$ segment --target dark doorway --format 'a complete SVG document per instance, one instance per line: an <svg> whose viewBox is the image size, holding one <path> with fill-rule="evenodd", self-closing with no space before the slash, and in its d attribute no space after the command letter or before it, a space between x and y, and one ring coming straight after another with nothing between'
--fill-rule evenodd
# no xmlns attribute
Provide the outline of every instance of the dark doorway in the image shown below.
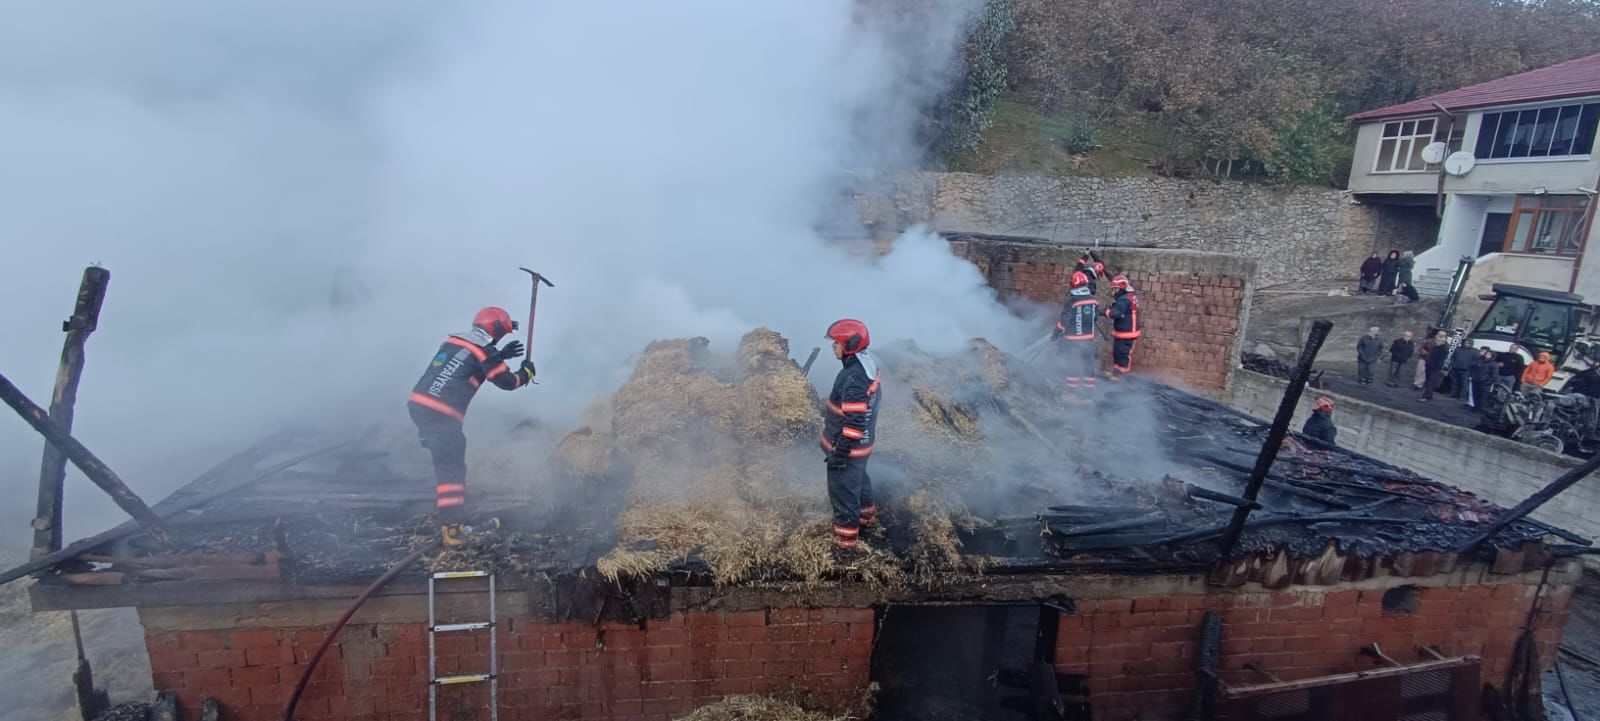
<svg viewBox="0 0 1600 721"><path fill-rule="evenodd" d="M1491 212L1486 214L1478 252L1479 257L1491 253L1501 252L1504 247L1509 230L1511 213L1495 213Z"/></svg>
<svg viewBox="0 0 1600 721"><path fill-rule="evenodd" d="M1057 611L1039 606L891 606L884 611L872 661L872 680L880 684L876 718L882 721L1025 721L1038 718L1088 718L1086 704L1072 701L1073 689L1057 685L1076 685L1069 679L1058 679L1053 667Z"/></svg>

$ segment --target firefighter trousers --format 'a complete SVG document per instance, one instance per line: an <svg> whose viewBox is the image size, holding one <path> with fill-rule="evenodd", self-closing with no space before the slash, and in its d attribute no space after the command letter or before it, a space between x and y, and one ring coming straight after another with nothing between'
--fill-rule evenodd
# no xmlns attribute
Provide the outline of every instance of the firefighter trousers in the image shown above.
<svg viewBox="0 0 1600 721"><path fill-rule="evenodd" d="M436 507L440 522L458 523L464 520L465 485L467 470L465 457L467 445L461 422L435 411L412 405L408 407L412 419L418 430L421 443L431 454L436 478Z"/></svg>
<svg viewBox="0 0 1600 721"><path fill-rule="evenodd" d="M1065 389L1070 394L1094 390L1096 371L1094 357L1094 339L1085 340L1064 339L1060 341L1060 350L1065 378Z"/></svg>
<svg viewBox="0 0 1600 721"><path fill-rule="evenodd" d="M1113 365L1116 372L1123 373L1132 372L1132 363L1131 359L1137 338L1114 338L1113 343Z"/></svg>
<svg viewBox="0 0 1600 721"><path fill-rule="evenodd" d="M842 469L828 468L827 473L827 484L830 503L832 510L836 546L853 549L862 522L872 520L875 510L870 478L867 472L868 458L853 458L848 460Z"/></svg>

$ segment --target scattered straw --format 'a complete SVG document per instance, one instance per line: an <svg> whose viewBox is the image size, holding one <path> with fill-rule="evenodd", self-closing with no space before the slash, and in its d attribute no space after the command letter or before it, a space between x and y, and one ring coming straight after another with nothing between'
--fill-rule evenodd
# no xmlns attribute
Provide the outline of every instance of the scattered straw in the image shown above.
<svg viewBox="0 0 1600 721"><path fill-rule="evenodd" d="M849 721L850 716L835 716L806 710L794 704L767 696L739 695L726 697L721 700L699 708L686 716L681 717L676 721Z"/></svg>

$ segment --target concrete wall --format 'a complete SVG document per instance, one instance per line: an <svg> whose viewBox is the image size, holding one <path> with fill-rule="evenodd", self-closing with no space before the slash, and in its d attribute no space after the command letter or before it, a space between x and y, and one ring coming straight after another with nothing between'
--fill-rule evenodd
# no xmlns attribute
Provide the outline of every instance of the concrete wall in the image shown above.
<svg viewBox="0 0 1600 721"><path fill-rule="evenodd" d="M1325 188L1281 188L1257 184L1147 179L1053 178L942 173L918 173L862 181L855 199L862 216L881 236L920 222L942 231L1034 236L1079 248L1096 244L1194 250L1240 256L1256 261L1261 285L1337 277L1355 278L1360 264L1376 243L1379 223L1373 206L1355 204L1339 191Z"/></svg>
<svg viewBox="0 0 1600 721"><path fill-rule="evenodd" d="M1236 364L1245 329L1255 267L1249 259L1216 254L1171 250L1109 249L1101 255L1110 273L1126 273L1139 293L1143 335L1134 349L1134 371L1201 391L1220 391L1227 386L1229 374ZM1058 308L1068 295L1067 278L1080 249L1045 243L1014 242L955 235L950 242L955 253L974 263L1004 299L1021 297ZM1109 307L1111 289L1107 278L1100 283L1102 308ZM1102 342L1098 355L1109 368L1109 344Z"/></svg>
<svg viewBox="0 0 1600 721"><path fill-rule="evenodd" d="M1297 411L1291 428L1300 430L1316 395L1331 395L1336 401L1335 421L1338 428L1338 445L1450 484L1505 507L1512 507L1578 463L1574 460L1507 439L1443 423L1331 393L1308 390ZM1533 514L1536 519L1591 537L1600 538L1600 484L1591 480L1577 484ZM1228 403L1239 410L1262 419L1274 416L1287 382L1243 369L1235 372Z"/></svg>

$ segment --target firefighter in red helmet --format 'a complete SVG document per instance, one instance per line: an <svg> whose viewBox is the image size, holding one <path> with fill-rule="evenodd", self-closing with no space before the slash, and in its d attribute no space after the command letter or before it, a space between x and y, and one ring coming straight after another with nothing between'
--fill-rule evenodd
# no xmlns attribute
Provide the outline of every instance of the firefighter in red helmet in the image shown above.
<svg viewBox="0 0 1600 721"><path fill-rule="evenodd" d="M1069 278L1069 294L1062 308L1054 335L1059 340L1065 373L1065 388L1068 396L1076 395L1081 391L1093 390L1095 386L1094 353L1095 333L1095 321L1098 316L1098 299L1093 295L1092 285L1093 269L1081 258Z"/></svg>
<svg viewBox="0 0 1600 721"><path fill-rule="evenodd" d="M535 376L535 364L525 359L515 371L506 362L524 355L523 343L513 340L500 349L494 344L519 326L504 309L488 306L478 312L469 331L451 335L441 345L409 396L408 411L419 432L421 443L431 454L436 476L436 503L443 544L452 546L461 544L461 523L465 520L466 442L462 427L467 408L478 388L486 380L505 390L512 390L529 384Z"/></svg>
<svg viewBox="0 0 1600 721"><path fill-rule="evenodd" d="M876 439L875 430L881 396L879 370L876 361L866 350L871 342L867 327L859 320L843 319L829 326L825 337L831 340L834 354L843 363L828 398L827 412L820 442L826 456L827 486L832 509L835 551L840 560L848 561L854 557L861 528L876 523L876 511L866 467Z"/></svg>
<svg viewBox="0 0 1600 721"><path fill-rule="evenodd" d="M1127 277L1122 274L1116 274L1111 283L1115 291L1113 303L1105 313L1113 322L1112 336L1113 342L1113 373L1107 377L1116 378L1132 371L1131 358L1136 340L1141 336L1142 326L1139 317L1139 303L1136 291Z"/></svg>

